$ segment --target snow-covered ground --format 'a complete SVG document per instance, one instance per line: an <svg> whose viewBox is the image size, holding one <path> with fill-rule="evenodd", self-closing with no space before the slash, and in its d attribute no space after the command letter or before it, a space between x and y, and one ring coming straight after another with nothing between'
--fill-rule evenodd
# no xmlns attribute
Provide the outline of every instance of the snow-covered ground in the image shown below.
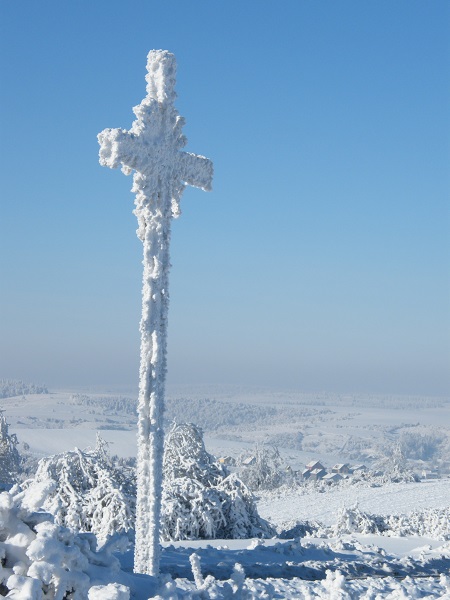
<svg viewBox="0 0 450 600"><path fill-rule="evenodd" d="M445 479L406 483L388 483L380 487L372 487L365 485L331 488L324 492L304 488L276 490L262 493L258 501L258 508L261 516L270 520L280 528L289 526L292 521L317 520L327 525L334 523L339 510L343 508L349 508L357 504L362 511L369 513L383 515L406 513L419 509L443 508L450 505L450 479Z"/></svg>
<svg viewBox="0 0 450 600"><path fill-rule="evenodd" d="M257 441L276 445L293 468L298 468L315 458L329 465L339 462L372 462L383 455L388 448L400 442L418 468L431 467L441 461L448 463L442 466L450 473L450 399L391 396L309 394L250 389L203 387L194 388L177 386L168 390L166 417L180 422L191 421L203 428L207 450L218 456L229 454L235 457L243 451L250 451ZM100 430L104 438L113 443L112 452L125 456L136 455L136 414L137 394L67 390L43 394L28 394L0 400L12 430L37 453L59 452L95 443L95 431ZM48 427L53 430L51 436L46 435Z"/></svg>
<svg viewBox="0 0 450 600"><path fill-rule="evenodd" d="M448 523L450 482L446 468L450 445L450 402L445 398L417 398L320 394L276 393L270 391L214 388L190 389L169 390L168 417L199 423L204 429L207 449L214 454L237 456L243 452L251 452L256 442L276 443L284 459L296 470L314 458L330 466L337 462L364 462L370 465L383 458L384 451L400 443L412 467L441 470L441 479L411 483L389 483L374 487L364 482L334 486L321 491L312 487L282 488L269 492L261 492L257 502L260 514L272 522L280 532L305 521L318 521L329 527L327 538L311 537L288 539L164 543L162 558L163 577L158 581L146 576L132 574L132 555L130 551L120 556L121 569L105 561L94 567L92 555L82 569L90 587L88 598L92 600L125 600L129 597L140 600L152 597L181 598L366 598L450 598L450 540L443 533ZM96 430L110 443L110 452L122 456L136 456L135 400L131 394L60 391L47 394L27 394L0 400L11 431L17 434L21 453L28 445L30 453L40 456L95 444ZM343 511L357 505L359 510L372 515L415 514L416 521L425 510L435 509L440 525L433 528L433 535L423 531L406 535L394 530L385 535L352 531L335 536L330 533ZM18 593L13 597L21 600L41 597ZM6 527L3 514L0 527Z"/></svg>

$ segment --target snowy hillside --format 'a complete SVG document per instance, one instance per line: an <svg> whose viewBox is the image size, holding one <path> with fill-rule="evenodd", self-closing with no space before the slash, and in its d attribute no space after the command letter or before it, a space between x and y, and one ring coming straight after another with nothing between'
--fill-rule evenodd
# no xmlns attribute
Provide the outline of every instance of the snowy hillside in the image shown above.
<svg viewBox="0 0 450 600"><path fill-rule="evenodd" d="M349 478L332 485L306 483L293 477L277 488L256 491L257 511L276 528L278 538L266 539L164 542L161 566L164 577L160 580L132 573L133 554L129 536L106 544L100 551L92 534L76 534L51 523L51 516L35 512L39 503L37 499L32 510L18 509L19 498L4 493L0 502L0 551L3 555L1 594L12 589L18 600L52 598L54 591L68 586L80 592L72 598L96 600L167 598L360 598L440 598L450 596L450 481L447 462L450 436L450 404L448 399L276 393L263 390L198 389L169 391L167 420L192 421L204 427L207 450L219 457L252 457L256 447L279 447L280 464L289 465L292 474L310 462L320 460L325 464L364 462L370 469L381 468L400 452L405 468L415 472L432 471L438 474L438 479L393 483L384 478ZM97 430L109 443L109 452L125 457L136 455L135 398L114 392L46 391L8 385L20 394L0 400L12 434L17 434L19 453L34 458L95 445ZM73 549L70 553L57 551L68 544Z"/></svg>
<svg viewBox="0 0 450 600"><path fill-rule="evenodd" d="M236 457L244 451L251 451L256 443L276 445L293 469L299 469L315 458L329 465L339 462L375 464L390 457L398 446L409 466L416 471L439 469L445 475L450 473L450 399L400 396L386 396L280 393L264 390L201 387L168 389L166 421L193 422L204 430L207 449L218 456L229 455ZM95 432L101 430L103 438L113 443L112 451L123 456L134 456L136 452L136 412L137 398L127 394L68 391L36 394L23 394L2 399L1 404L12 430L37 453L43 455L95 444ZM52 436L47 435L46 429L53 429Z"/></svg>

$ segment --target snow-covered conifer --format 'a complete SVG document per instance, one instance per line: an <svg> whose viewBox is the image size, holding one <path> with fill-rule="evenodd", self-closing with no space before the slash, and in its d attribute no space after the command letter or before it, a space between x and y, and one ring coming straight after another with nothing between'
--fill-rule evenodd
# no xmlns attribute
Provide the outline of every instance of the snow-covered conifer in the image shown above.
<svg viewBox="0 0 450 600"><path fill-rule="evenodd" d="M166 437L164 459L164 480L162 506L162 539L167 540L198 539L232 539L252 537L266 537L273 534L273 530L258 514L255 502L249 490L235 475L231 474L210 455L205 449L201 430L192 424L173 424Z"/></svg>
<svg viewBox="0 0 450 600"><path fill-rule="evenodd" d="M80 451L80 449L41 459L34 479L28 480L22 484L21 502L26 509L36 510L43 509L54 515L56 524L65 526L76 532L94 532L102 544L108 537L116 533L125 532L133 528L135 485L131 470L124 471L115 467L112 463L107 453L105 442L98 437L96 449Z"/></svg>
<svg viewBox="0 0 450 600"><path fill-rule="evenodd" d="M4 415L0 411L0 487L7 486L16 482L20 471L20 456L17 448L18 442L17 435L9 433L8 424Z"/></svg>
<svg viewBox="0 0 450 600"><path fill-rule="evenodd" d="M240 474L242 480L252 491L274 489L280 486L290 478L290 471L287 464L285 464L281 456L277 447L270 447L257 445L252 454L253 459L247 466L245 459L250 457L242 456L239 459L239 463L242 467Z"/></svg>
<svg viewBox="0 0 450 600"><path fill-rule="evenodd" d="M26 383L20 380L0 379L0 398L5 398L19 396L19 395L23 396L26 394L47 394L49 389L44 385L40 385L32 383Z"/></svg>
<svg viewBox="0 0 450 600"><path fill-rule="evenodd" d="M374 464L376 470L381 472L383 474L379 477L382 482L412 482L417 481L418 478L416 474L408 468L408 467L403 448L400 442L396 442L385 450L385 456Z"/></svg>

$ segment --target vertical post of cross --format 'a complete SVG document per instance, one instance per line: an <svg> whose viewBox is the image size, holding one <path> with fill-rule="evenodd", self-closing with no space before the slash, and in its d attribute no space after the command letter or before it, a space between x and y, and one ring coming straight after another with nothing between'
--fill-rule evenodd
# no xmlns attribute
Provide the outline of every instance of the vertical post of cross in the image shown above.
<svg viewBox="0 0 450 600"><path fill-rule="evenodd" d="M134 572L155 575L159 573L160 551L159 537L161 504L163 449L163 421L166 363L166 349L169 296L168 291L168 279L170 264L171 219L180 215L179 203L186 184L208 191L212 188L213 163L207 158L182 151L187 142L182 130L184 119L179 116L174 106L176 66L175 55L163 50L155 50L148 53L147 70L147 95L138 106L133 108L136 118L129 131L121 129L106 129L98 135L100 164L112 168L120 167L127 176L134 171L132 191L136 193L134 212L138 220L137 234L143 243L143 267L142 314L140 325L141 343L138 413L137 498L135 561Z"/></svg>

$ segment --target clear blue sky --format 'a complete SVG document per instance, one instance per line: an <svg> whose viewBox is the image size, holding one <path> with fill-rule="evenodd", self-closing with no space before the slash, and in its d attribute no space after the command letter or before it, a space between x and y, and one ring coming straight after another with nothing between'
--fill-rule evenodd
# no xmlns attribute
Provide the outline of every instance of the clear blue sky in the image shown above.
<svg viewBox="0 0 450 600"><path fill-rule="evenodd" d="M136 237L131 178L99 166L96 134L106 127L131 127L132 107L144 97L146 53L152 48L175 52L178 62L177 107L186 120L187 150L209 156L215 163L214 192L186 191L182 201L183 216L173 226L168 383L227 383L313 390L446 394L450 392L449 223L449 131L450 3L439 0L328 0L128 1L19 0L0 3L1 109L0 376L42 382L51 386L102 385L110 387L137 383L138 374L141 267L141 245Z"/></svg>

